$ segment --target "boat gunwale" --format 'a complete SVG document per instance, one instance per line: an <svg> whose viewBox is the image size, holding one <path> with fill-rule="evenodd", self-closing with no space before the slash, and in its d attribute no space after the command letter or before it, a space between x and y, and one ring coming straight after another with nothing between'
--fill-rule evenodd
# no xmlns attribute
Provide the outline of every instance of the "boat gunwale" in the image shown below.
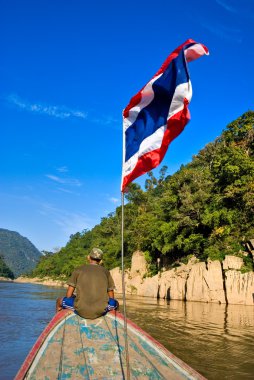
<svg viewBox="0 0 254 380"><path fill-rule="evenodd" d="M64 319L69 315L73 312L72 311L65 309L67 310L62 310L55 315L48 324L42 332L38 338L30 351L26 357L21 367L15 377L14 380L23 380L28 372L28 371L32 364L38 352L42 346L44 342L52 330Z"/></svg>

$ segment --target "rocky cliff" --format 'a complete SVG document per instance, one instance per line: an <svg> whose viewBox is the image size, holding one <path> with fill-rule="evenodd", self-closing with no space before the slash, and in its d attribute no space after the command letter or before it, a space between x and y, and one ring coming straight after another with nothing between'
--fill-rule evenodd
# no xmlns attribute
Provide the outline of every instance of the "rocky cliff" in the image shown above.
<svg viewBox="0 0 254 380"><path fill-rule="evenodd" d="M199 262L194 256L187 264L182 264L178 267L167 271L162 271L154 277L147 277L147 264L142 252L138 251L132 255L132 264L130 270L126 270L125 279L126 294L135 294L140 296L178 300L207 302L249 305L254 305L254 272L242 273L240 270L243 265L243 258L232 256L227 256L222 264L218 261ZM122 288L121 269L118 267L111 270L111 273L116 285L116 291L122 294Z"/></svg>

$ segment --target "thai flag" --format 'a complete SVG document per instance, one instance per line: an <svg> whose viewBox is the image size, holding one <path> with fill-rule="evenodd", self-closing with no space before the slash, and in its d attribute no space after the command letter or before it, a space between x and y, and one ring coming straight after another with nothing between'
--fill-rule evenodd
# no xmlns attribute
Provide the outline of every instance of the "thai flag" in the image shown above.
<svg viewBox="0 0 254 380"><path fill-rule="evenodd" d="M201 44L189 39L170 54L160 69L154 76L130 101L130 102L123 112L123 126L124 130L123 147L123 163L122 184L121 188L122 192L125 190L126 186L136 178L158 166L163 158L171 141L181 133L190 118L188 106L192 96L192 88L187 63L209 53L207 48Z"/></svg>

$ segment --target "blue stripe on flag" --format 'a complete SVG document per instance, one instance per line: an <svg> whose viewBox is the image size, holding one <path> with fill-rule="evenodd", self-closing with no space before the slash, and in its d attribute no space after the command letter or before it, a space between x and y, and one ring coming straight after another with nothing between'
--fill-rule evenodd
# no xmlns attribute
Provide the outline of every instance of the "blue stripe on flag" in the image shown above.
<svg viewBox="0 0 254 380"><path fill-rule="evenodd" d="M183 48L177 57L173 59L162 75L154 82L152 86L154 93L154 97L150 104L149 104L140 111L136 120L126 131L126 152L125 161L127 161L135 154L139 151L141 143L158 129L167 123L167 119L171 103L177 86L183 83L187 83L189 80L189 76L184 54L185 49L192 45L191 43Z"/></svg>

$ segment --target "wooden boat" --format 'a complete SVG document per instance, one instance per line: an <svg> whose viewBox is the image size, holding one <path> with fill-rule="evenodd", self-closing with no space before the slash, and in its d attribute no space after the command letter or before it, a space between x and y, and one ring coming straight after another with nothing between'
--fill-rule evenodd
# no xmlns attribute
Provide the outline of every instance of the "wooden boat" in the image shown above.
<svg viewBox="0 0 254 380"><path fill-rule="evenodd" d="M121 313L113 311L104 316L94 320L85 319L68 310L63 310L57 313L38 339L21 367L14 380L53 380L57 379L65 380L70 379L77 380L81 379L96 380L127 379L126 370L125 340L124 329L124 320ZM130 379L173 380L189 379L204 380L206 379L163 347L163 346L128 319L128 343L130 375Z"/></svg>

